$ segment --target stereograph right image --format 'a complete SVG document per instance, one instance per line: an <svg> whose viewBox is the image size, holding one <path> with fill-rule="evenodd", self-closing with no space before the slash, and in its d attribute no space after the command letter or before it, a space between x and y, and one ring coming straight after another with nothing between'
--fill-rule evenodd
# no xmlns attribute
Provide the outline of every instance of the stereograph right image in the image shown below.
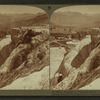
<svg viewBox="0 0 100 100"><path fill-rule="evenodd" d="M99 86L100 80L100 6L98 5L79 5L77 6L69 6L63 7L54 11L51 17L50 22L50 89L53 90L99 90L100 88L100 84Z"/></svg>

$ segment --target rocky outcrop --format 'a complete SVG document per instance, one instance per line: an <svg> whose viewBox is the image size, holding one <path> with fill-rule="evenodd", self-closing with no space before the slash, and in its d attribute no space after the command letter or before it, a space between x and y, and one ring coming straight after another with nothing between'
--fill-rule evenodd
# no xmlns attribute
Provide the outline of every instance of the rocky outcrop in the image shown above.
<svg viewBox="0 0 100 100"><path fill-rule="evenodd" d="M76 69L77 68L70 67L70 70L67 70L69 68L67 67L68 65L67 63L66 66L65 63L65 61L66 63L68 59L65 60L65 59L68 55L65 57L62 64L64 64L64 66L65 64L64 70L63 68L64 71L65 69L67 73L67 74L58 84L57 78L59 77L56 77L55 81L53 80L54 83L56 81L57 83L53 85L52 85L51 89L52 89L56 90L54 89L60 90L58 89L65 90L74 90L74 89L76 90L82 88L80 87L84 87L84 86L89 84L93 81L100 77L100 72L99 74L100 68L100 45L94 49L90 54L89 56L85 61L80 67Z"/></svg>
<svg viewBox="0 0 100 100"><path fill-rule="evenodd" d="M59 67L54 76L54 77L51 78L51 86L55 86L53 85L58 84L58 80L57 82L58 79L58 76L55 75L58 73L62 73L63 77L61 78L63 79L69 74L72 69L71 63L72 61L78 53L83 47L91 42L92 41L88 38L87 38L85 39L84 39L78 43L78 45L69 52L63 59Z"/></svg>
<svg viewBox="0 0 100 100"><path fill-rule="evenodd" d="M40 71L41 70L48 65L49 65L49 40L48 42L49 38L48 33L42 33L42 34L31 37L30 41L27 43L25 43L25 40L23 44L22 42L17 46L15 47L9 55L10 56L6 58L5 62L1 65L0 70L0 88L12 83L15 80L20 77L24 77L29 75L34 72ZM49 73L49 68L48 71Z"/></svg>
<svg viewBox="0 0 100 100"><path fill-rule="evenodd" d="M89 84L94 80L100 77L100 72L99 74L100 69L100 65L98 60L98 64L97 66L93 65L95 64L95 60L97 59L100 54L100 46L98 47L92 51L90 55L84 63L85 64L81 65L81 67L77 69L73 68L72 69L71 71L66 78L56 85L53 89L65 89L63 90L67 89L65 90L74 89L78 89L88 84Z"/></svg>

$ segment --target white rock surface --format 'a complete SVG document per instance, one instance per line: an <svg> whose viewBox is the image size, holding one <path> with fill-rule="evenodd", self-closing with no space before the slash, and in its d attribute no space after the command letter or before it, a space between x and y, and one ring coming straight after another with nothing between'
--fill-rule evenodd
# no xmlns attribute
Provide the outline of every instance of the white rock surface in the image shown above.
<svg viewBox="0 0 100 100"><path fill-rule="evenodd" d="M11 42L11 36L10 35L5 38L0 40L0 50L5 46Z"/></svg>
<svg viewBox="0 0 100 100"><path fill-rule="evenodd" d="M79 89L80 90L100 90L100 78L99 78L95 80L88 85L85 86Z"/></svg>
<svg viewBox="0 0 100 100"><path fill-rule="evenodd" d="M3 90L12 90L17 89L15 90L22 89L35 89L33 90L42 89L49 89L49 66L45 66L47 67L44 67L41 71L35 72L25 77L16 79L14 82L9 85L2 88L0 89Z"/></svg>

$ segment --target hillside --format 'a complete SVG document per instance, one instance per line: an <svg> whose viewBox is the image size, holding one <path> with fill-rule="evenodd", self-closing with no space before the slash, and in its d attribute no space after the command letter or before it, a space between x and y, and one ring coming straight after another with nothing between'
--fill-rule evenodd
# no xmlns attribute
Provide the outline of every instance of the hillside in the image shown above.
<svg viewBox="0 0 100 100"><path fill-rule="evenodd" d="M49 20L47 14L41 14L39 15L38 15L32 18L26 19L20 20L22 21L17 21L15 22L15 26L18 26L16 27L21 26L29 26L38 25L49 24Z"/></svg>

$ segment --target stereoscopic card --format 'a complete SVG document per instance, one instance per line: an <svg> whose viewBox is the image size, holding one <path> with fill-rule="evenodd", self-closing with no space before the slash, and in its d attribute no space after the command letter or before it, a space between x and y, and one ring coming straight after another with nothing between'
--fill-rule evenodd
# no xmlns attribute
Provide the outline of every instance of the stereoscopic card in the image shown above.
<svg viewBox="0 0 100 100"><path fill-rule="evenodd" d="M19 5L12 4L14 5L7 4L9 5L0 5L0 95L9 96L14 95L19 96L23 95L28 96L42 95L41 96L45 95L52 96L88 96L92 95L96 96L100 95L99 91L100 87L99 83L100 81L100 23L100 6L95 4L91 5L84 4L78 5L74 4L54 5L50 4L40 5L31 4Z"/></svg>

